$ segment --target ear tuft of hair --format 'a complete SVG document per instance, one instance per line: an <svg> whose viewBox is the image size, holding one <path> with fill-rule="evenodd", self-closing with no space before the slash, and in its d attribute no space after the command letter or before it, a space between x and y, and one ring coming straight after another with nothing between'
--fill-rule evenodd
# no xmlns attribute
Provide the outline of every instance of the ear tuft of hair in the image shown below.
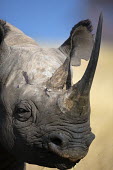
<svg viewBox="0 0 113 170"><path fill-rule="evenodd" d="M0 20L0 45L4 39L7 35L10 30L9 26L6 25L6 21L2 20Z"/></svg>
<svg viewBox="0 0 113 170"><path fill-rule="evenodd" d="M70 35L72 35L75 30L80 26L86 27L89 32L92 32L93 31L93 27L91 21L88 19L81 21L72 28Z"/></svg>

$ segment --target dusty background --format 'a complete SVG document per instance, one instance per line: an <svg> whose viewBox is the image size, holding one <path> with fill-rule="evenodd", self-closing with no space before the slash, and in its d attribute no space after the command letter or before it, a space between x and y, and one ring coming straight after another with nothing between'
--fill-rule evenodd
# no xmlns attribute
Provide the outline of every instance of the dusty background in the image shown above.
<svg viewBox="0 0 113 170"><path fill-rule="evenodd" d="M112 170L113 168L113 44L103 44L101 48L101 52L100 54L99 61L92 87L91 92L91 123L92 131L95 133L96 137L91 146L87 156L82 160L80 162L75 168L72 169L77 170ZM81 67L73 68L74 72L74 82L78 80L82 75L85 69L87 63L86 62L82 62L82 66ZM27 170L50 170L52 169L40 167L33 165L27 165Z"/></svg>

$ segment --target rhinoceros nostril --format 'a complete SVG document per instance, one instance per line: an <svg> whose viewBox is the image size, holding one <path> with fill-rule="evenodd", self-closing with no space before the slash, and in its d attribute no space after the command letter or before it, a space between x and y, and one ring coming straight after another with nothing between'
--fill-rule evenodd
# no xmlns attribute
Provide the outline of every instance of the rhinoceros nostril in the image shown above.
<svg viewBox="0 0 113 170"><path fill-rule="evenodd" d="M49 138L49 142L50 142L56 145L57 146L61 147L62 146L64 142L63 141L63 137L60 135L51 135Z"/></svg>
<svg viewBox="0 0 113 170"><path fill-rule="evenodd" d="M61 139L54 137L56 138L52 138L51 141L53 143L56 145L61 146L62 144L62 143Z"/></svg>

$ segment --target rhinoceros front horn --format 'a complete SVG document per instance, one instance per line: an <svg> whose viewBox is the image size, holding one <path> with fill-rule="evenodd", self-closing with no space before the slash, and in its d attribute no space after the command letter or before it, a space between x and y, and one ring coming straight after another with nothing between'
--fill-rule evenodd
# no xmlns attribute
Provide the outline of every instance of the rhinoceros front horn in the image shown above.
<svg viewBox="0 0 113 170"><path fill-rule="evenodd" d="M59 97L58 102L59 108L60 108L62 112L70 112L71 110L71 114L75 114L75 108L77 112L77 113L82 115L88 112L89 112L89 95L91 87L95 72L98 60L100 47L101 40L102 26L103 18L101 13L99 20L96 35L95 41L92 52L91 57L86 70L83 76L80 81L75 84L62 95Z"/></svg>
<svg viewBox="0 0 113 170"><path fill-rule="evenodd" d="M102 13L99 18L99 20L96 34L95 41L92 52L91 57L85 72L83 76L79 82L74 85L73 86L72 88L73 90L77 88L79 92L77 92L81 95L86 95L84 94L88 95L90 91L91 87L95 72L98 60L100 48L101 39L102 29L103 18Z"/></svg>
<svg viewBox="0 0 113 170"><path fill-rule="evenodd" d="M72 90L75 94L75 89L78 89L78 93L81 94L86 93L84 94L88 94L90 91L90 90L92 83L96 68L98 60L99 53L100 49L101 38L102 28L102 24L103 20L102 13L99 18L99 20L96 35L95 41L92 52L90 60L86 70L81 80L72 87ZM47 83L47 87L51 88L62 89L65 85L67 90L68 89L71 87L71 78L70 67L70 63L71 57L68 57L63 64L63 65L59 66L61 67L57 69L53 75L49 80Z"/></svg>

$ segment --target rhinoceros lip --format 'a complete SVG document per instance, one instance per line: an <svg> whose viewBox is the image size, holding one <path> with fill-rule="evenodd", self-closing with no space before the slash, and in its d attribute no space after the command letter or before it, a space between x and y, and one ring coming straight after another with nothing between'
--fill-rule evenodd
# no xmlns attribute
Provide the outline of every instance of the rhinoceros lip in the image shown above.
<svg viewBox="0 0 113 170"><path fill-rule="evenodd" d="M60 170L65 170L75 167L73 166L77 166L75 165L81 160L79 160L74 163L72 162L71 164L71 161L69 167L66 167L65 164L62 164L56 165L56 168Z"/></svg>
<svg viewBox="0 0 113 170"><path fill-rule="evenodd" d="M57 146L52 143L49 143L48 146L49 150L51 151L60 157L65 158L63 159L67 159L71 162L75 163L76 166L76 162L77 164L80 160L81 159L74 158L73 159L70 155L66 154L63 154L62 151L61 151L56 147ZM82 160L83 157L81 157ZM52 144L52 148L51 146Z"/></svg>

